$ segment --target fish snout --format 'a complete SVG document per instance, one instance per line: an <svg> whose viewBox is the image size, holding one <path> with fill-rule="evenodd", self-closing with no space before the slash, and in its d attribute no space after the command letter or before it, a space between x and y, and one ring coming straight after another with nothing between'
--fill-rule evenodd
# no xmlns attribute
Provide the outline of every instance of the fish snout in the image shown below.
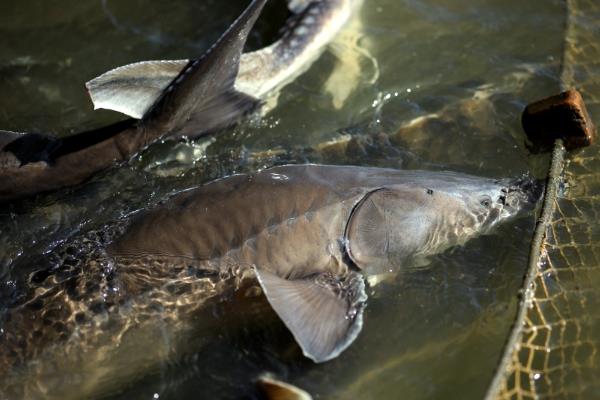
<svg viewBox="0 0 600 400"><path fill-rule="evenodd" d="M513 209L517 211L521 209L533 207L541 197L545 186L544 181L527 176L524 176L510 181L506 187L502 189L502 194L501 198L504 202L504 206Z"/></svg>

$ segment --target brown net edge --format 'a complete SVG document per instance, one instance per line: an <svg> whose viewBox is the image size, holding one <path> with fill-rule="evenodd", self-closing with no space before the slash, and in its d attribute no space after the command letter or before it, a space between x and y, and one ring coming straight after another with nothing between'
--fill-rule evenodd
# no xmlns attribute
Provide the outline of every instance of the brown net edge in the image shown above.
<svg viewBox="0 0 600 400"><path fill-rule="evenodd" d="M521 295L521 299L516 318L507 341L504 347L504 351L492 381L485 396L485 400L494 400L499 398L510 397L509 378L515 371L514 365L519 364L518 357L518 350L522 341L528 310L533 304L535 297L535 279L543 272L542 265L542 258L544 254L544 246L557 206L557 200L565 164L566 150L561 139L557 139L554 144L549 172L546 184L541 214L537 221L530 249L528 266ZM528 378L535 380L535 375Z"/></svg>

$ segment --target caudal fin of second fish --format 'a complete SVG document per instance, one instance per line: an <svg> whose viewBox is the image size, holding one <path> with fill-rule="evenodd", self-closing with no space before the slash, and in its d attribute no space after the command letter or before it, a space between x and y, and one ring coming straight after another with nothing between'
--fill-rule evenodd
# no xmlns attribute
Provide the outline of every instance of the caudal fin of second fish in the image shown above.
<svg viewBox="0 0 600 400"><path fill-rule="evenodd" d="M189 64L189 59L165 60L144 61L128 64L108 71L86 82L86 87L95 109L104 109L116 111L140 120L153 106L169 86ZM239 61L240 66L236 79L236 86L240 85L239 90L249 95L262 98L263 93L258 88L271 85L260 79L266 79L276 81L280 78L277 73L263 76L252 71L256 68L265 67L269 69L272 63L282 61L271 59L274 47L284 47L286 39L282 38L276 42L260 50L242 54ZM288 7L293 16L288 20L288 24L296 21L302 17L301 13L306 13L312 0L287 0ZM299 25L298 30L309 31L306 25L315 25L314 17L309 15L305 24ZM327 24L322 24L313 34L313 40L317 39L325 28ZM305 56L301 64L311 65ZM291 68L296 58L292 58L288 62ZM288 32L289 36L293 37L297 36ZM289 68L290 72L295 69Z"/></svg>
<svg viewBox="0 0 600 400"><path fill-rule="evenodd" d="M163 61L150 61L128 65L108 72L86 84L96 108L105 108L120 111L135 118L141 118L144 124L158 125L157 129L164 130L164 136L196 136L229 125L238 117L250 111L258 104L258 100L235 90L234 85L239 69L240 58L249 33L267 0L254 0L213 46L197 60Z"/></svg>

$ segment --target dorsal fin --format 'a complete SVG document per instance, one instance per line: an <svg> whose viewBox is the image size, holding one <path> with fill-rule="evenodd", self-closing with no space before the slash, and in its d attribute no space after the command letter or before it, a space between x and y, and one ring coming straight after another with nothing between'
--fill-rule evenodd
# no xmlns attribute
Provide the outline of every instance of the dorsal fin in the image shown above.
<svg viewBox="0 0 600 400"><path fill-rule="evenodd" d="M341 278L326 273L312 275L302 279L285 279L267 271L262 271L257 268L256 273L260 284L270 304L287 327L291 332L303 351L304 355L318 363L327 361L336 357L354 341L362 328L362 314L366 298L364 282L362 276L355 272L350 272Z"/></svg>

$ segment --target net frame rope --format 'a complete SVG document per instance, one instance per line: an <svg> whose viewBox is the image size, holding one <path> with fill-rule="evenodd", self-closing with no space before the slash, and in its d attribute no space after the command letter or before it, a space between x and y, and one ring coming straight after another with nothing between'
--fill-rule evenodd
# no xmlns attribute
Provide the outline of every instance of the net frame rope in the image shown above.
<svg viewBox="0 0 600 400"><path fill-rule="evenodd" d="M494 377L486 395L486 400L491 400L499 398L512 397L507 375L514 374L514 364L519 364L519 356L520 344L523 339L524 332L522 328L527 326L528 310L534 306L536 285L535 281L540 271L544 249L544 244L551 223L557 207L557 198L562 179L566 153L562 140L558 139L554 144L551 162L543 200L541 215L537 222L531 245L527 272L524 282L521 303L510 335L505 346L505 350L498 367L498 372ZM530 380L529 386L534 387L535 383L531 381L537 379L535 373L526 378ZM520 386L522 375L518 373L515 377L516 386ZM532 392L527 392L528 397L535 397Z"/></svg>

